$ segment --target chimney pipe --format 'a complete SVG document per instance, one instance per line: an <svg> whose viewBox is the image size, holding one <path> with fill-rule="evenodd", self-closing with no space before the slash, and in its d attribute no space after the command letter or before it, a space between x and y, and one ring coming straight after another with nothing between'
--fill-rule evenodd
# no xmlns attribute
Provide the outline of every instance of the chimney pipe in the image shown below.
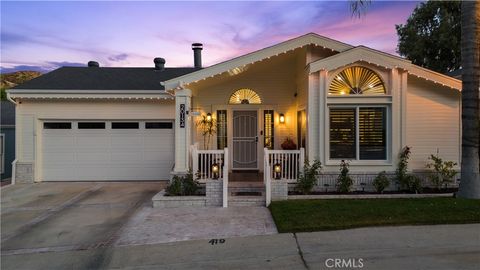
<svg viewBox="0 0 480 270"><path fill-rule="evenodd" d="M87 67L99 67L99 63L95 61L89 61L87 65L89 66Z"/></svg>
<svg viewBox="0 0 480 270"><path fill-rule="evenodd" d="M197 68L201 68L202 66L202 61L201 52L203 48L203 44L201 43L193 43L192 45L192 49L194 53L194 67Z"/></svg>
<svg viewBox="0 0 480 270"><path fill-rule="evenodd" d="M164 58L156 57L158 58L154 58L155 69L158 70L164 70L165 68L165 64L166 62Z"/></svg>

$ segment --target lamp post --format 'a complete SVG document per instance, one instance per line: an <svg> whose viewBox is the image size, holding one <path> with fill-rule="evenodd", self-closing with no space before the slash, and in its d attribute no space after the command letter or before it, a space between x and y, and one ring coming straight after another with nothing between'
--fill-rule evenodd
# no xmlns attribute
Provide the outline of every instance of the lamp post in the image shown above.
<svg viewBox="0 0 480 270"><path fill-rule="evenodd" d="M274 163L274 178L278 180L281 179L281 173L282 169L280 163L276 163L275 165Z"/></svg>
<svg viewBox="0 0 480 270"><path fill-rule="evenodd" d="M219 167L218 163L213 163L215 164L212 164L211 168L212 174L212 178L214 179L218 179L219 177Z"/></svg>

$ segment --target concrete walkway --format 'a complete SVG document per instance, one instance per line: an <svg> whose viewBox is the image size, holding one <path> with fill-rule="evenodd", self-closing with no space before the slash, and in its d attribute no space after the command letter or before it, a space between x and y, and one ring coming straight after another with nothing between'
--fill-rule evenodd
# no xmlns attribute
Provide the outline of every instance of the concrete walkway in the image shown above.
<svg viewBox="0 0 480 270"><path fill-rule="evenodd" d="M119 245L135 245L164 243L189 240L193 240L217 238L228 238L246 236L277 234L277 230L274 222L269 210L265 207L233 207L223 208L219 207L203 208L154 208L146 206L135 214L124 228L116 244Z"/></svg>

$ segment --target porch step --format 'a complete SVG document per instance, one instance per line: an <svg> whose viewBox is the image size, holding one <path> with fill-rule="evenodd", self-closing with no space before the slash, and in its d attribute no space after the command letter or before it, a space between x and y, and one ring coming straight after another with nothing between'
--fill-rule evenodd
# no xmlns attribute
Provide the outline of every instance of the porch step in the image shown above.
<svg viewBox="0 0 480 270"><path fill-rule="evenodd" d="M229 196L228 205L231 206L265 206L265 200L264 196Z"/></svg>

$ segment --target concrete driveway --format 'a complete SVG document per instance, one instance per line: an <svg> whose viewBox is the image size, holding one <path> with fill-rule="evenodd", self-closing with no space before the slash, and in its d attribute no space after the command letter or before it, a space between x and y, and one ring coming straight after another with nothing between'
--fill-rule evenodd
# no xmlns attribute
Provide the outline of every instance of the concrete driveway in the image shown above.
<svg viewBox="0 0 480 270"><path fill-rule="evenodd" d="M109 261L109 254L116 247L126 247L134 245L146 245L187 240L271 234L277 233L273 220L267 208L263 207L199 208L176 208L164 209L151 207L151 198L166 186L166 182L118 182L114 183L96 182L71 182L69 183L45 183L9 186L1 189L1 252L2 258L1 269L22 269L28 261L30 269L32 264L29 260L44 254L88 254L87 258L64 260L59 269L63 269L66 264L75 262L75 268L81 269L96 268ZM5 265L4 261L16 263Z"/></svg>
<svg viewBox="0 0 480 270"><path fill-rule="evenodd" d="M166 186L164 182L114 183L45 183L29 185L20 185L3 188L1 192L1 241L2 254L15 254L54 250L72 250L87 249L107 245L116 239L122 227L140 207L150 204L151 197Z"/></svg>

